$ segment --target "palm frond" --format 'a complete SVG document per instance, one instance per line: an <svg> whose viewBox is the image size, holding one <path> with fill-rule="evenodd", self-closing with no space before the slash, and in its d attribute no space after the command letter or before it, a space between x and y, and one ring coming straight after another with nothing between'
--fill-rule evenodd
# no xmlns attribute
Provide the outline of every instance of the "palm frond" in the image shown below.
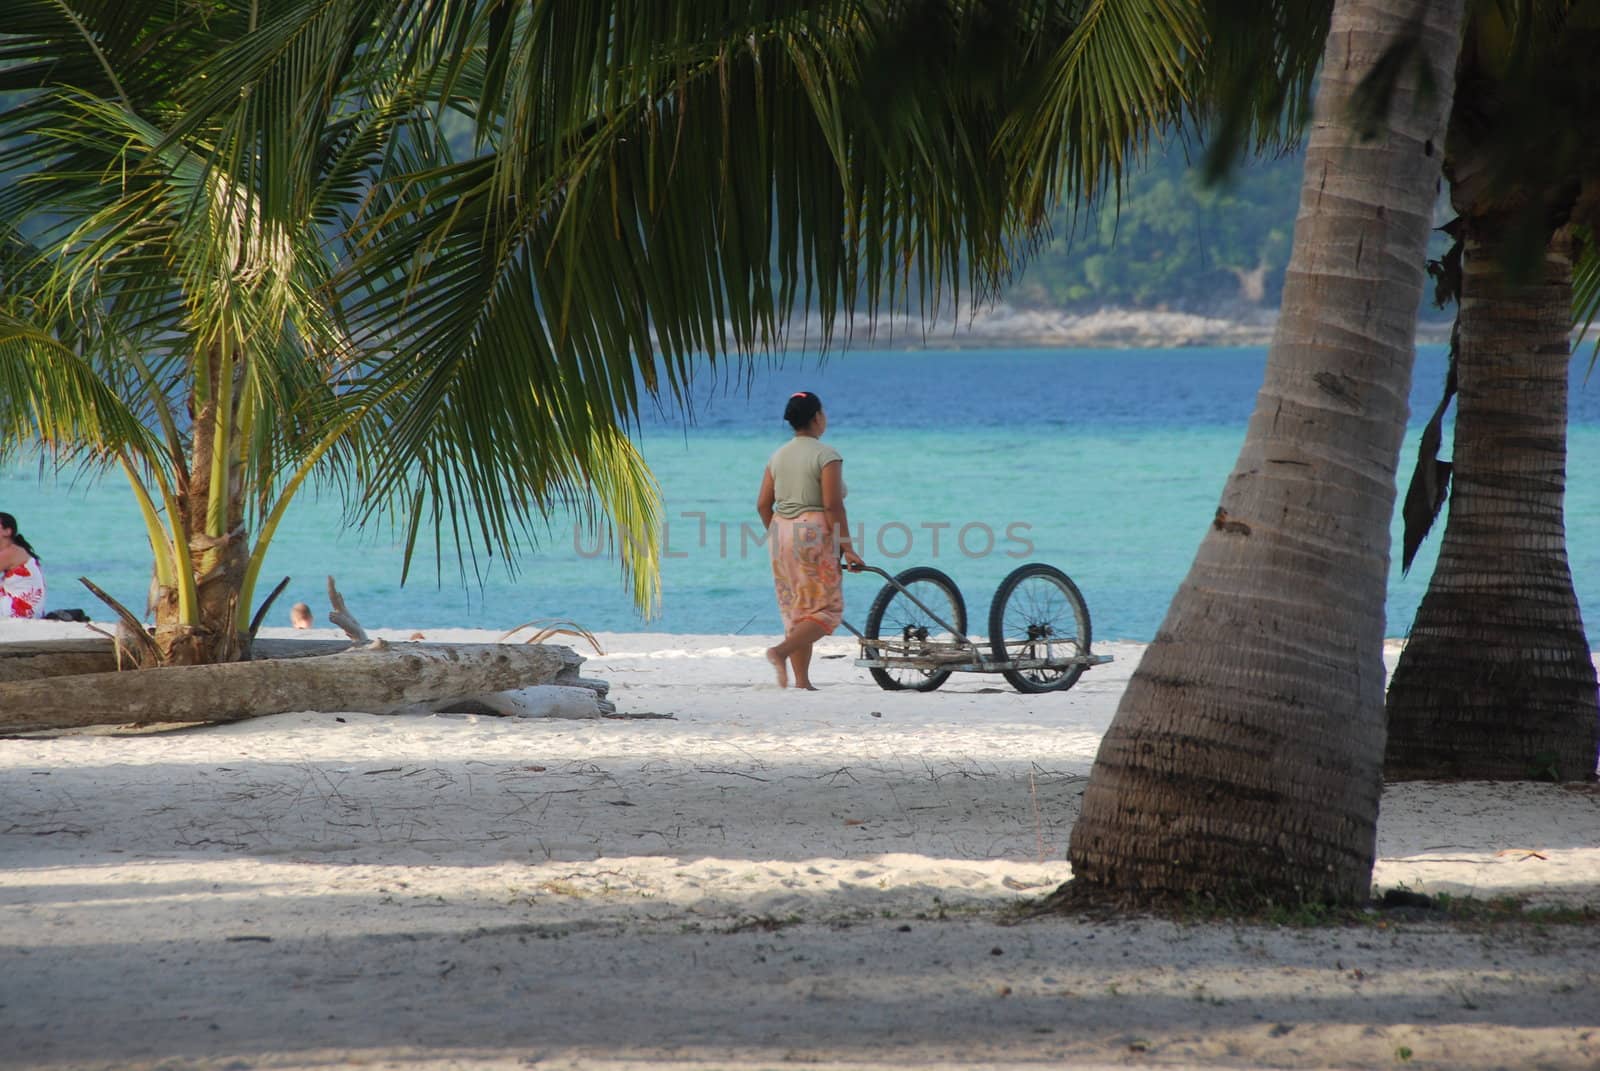
<svg viewBox="0 0 1600 1071"><path fill-rule="evenodd" d="M626 435L647 398L678 400L706 366L785 346L799 314L819 316L822 344L883 310L932 314L991 293L1016 270L1058 198L1108 194L1151 137L1210 115L1204 89L1242 58L1207 19L1241 5L1220 0L1044 0L1020 3L853 0L528 0L222 0L202 10L145 3L17 1L16 36L0 39L0 86L23 94L0 122L0 214L41 251L44 319L62 340L117 339L82 349L117 393L133 400L175 464L186 389L222 400L217 419L241 468L263 519L315 453L317 475L342 489L355 520L392 517L413 550L431 534L438 562L451 544L464 574L523 545L563 505L612 528L636 599L653 601L658 494ZM1297 104L1309 65L1296 54L1240 75L1242 128L1259 137ZM1277 2L1255 42L1298 43L1311 23Z"/></svg>
<svg viewBox="0 0 1600 1071"><path fill-rule="evenodd" d="M1016 196L1032 219L1045 215L1059 196L1092 200L1119 183L1123 173L1148 147L1152 138L1181 124L1192 105L1193 70L1201 63L1204 38L1201 4L1192 0L1095 0L1084 4L1051 59L1032 105L1011 120L1005 133L1013 148Z"/></svg>
<svg viewBox="0 0 1600 1071"><path fill-rule="evenodd" d="M109 463L118 449L145 453L154 446L143 423L80 355L35 325L0 310L0 434L0 453L38 444L58 454Z"/></svg>

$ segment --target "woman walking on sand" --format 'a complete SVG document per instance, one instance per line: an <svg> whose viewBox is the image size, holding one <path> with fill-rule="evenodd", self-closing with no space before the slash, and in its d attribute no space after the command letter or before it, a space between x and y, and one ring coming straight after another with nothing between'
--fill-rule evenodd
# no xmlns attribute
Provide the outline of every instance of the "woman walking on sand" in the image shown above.
<svg viewBox="0 0 1600 1071"><path fill-rule="evenodd" d="M19 531L16 518L8 513L0 512L0 618L37 618L43 614L46 591L43 571L33 547Z"/></svg>
<svg viewBox="0 0 1600 1071"><path fill-rule="evenodd" d="M790 396L783 416L794 430L794 437L771 456L764 472L756 508L767 533L777 599L784 626L785 640L765 652L780 687L787 687L792 666L794 687L815 690L808 677L814 642L838 628L843 610L841 559L854 572L865 565L851 544L844 503L846 493L840 452L820 442L828 423L818 395L803 391Z"/></svg>

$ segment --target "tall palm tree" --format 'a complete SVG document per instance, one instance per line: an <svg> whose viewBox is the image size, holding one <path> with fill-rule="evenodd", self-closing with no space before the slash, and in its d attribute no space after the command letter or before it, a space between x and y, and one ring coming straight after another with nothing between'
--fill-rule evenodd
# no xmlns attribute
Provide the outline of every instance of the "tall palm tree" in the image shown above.
<svg viewBox="0 0 1600 1071"><path fill-rule="evenodd" d="M1373 859L1384 735L1381 646L1395 467L1405 423L1415 321L1464 4L1399 5L1375 0L1339 0L1333 8L1281 316L1243 448L1191 569L1132 679L1100 748L1069 845L1075 887L1148 897L1201 895L1354 901L1367 895ZM1360 87L1386 84L1397 96L1372 139L1358 138L1351 109ZM1382 59L1396 68L1387 83L1367 78Z"/></svg>
<svg viewBox="0 0 1600 1071"><path fill-rule="evenodd" d="M1600 223L1600 133L1595 122L1600 83L1591 58L1600 46L1600 19L1564 2L1479 10L1463 50L1445 162L1460 241L1456 258L1460 303L1452 368L1457 414L1452 462L1443 464L1425 449L1407 501L1407 563L1448 489L1448 514L1437 563L1390 685L1387 773L1391 778L1456 777L1504 779L1586 777L1595 770L1600 734L1594 667L1568 565L1563 512L1574 260L1580 235ZM1436 445L1443 407L1430 427L1429 445Z"/></svg>

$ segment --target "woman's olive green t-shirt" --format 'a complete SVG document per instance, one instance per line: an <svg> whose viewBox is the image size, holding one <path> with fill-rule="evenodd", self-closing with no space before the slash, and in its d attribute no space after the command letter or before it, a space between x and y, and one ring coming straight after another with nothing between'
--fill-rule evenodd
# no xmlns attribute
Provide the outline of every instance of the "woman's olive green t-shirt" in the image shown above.
<svg viewBox="0 0 1600 1071"><path fill-rule="evenodd" d="M767 466L773 477L775 495L774 512L789 519L810 511L821 511L824 507L821 479L823 468L832 462L842 462L842 454L814 437L797 435L772 454ZM841 480L841 497L845 494Z"/></svg>

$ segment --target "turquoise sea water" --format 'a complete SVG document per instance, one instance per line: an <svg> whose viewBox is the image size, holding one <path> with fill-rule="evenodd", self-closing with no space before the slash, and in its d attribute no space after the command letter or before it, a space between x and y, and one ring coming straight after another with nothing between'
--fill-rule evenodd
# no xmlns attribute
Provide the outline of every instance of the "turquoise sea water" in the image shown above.
<svg viewBox="0 0 1600 1071"><path fill-rule="evenodd" d="M1097 638L1149 640L1192 558L1238 451L1266 358L1263 348L1146 351L991 350L952 352L868 351L758 362L742 375L705 375L698 385L693 415L650 413L638 437L664 488L666 515L662 613L647 623L632 609L615 563L562 523L520 561L514 578L497 562L464 585L448 552L442 582L428 561L401 587L401 552L385 531L341 531L339 502L307 498L291 511L267 559L263 591L284 574L294 577L270 622L286 625L288 605L304 599L321 618L327 609L323 578L332 572L356 615L371 628L512 627L537 617L573 618L591 629L764 634L779 631L764 548L758 545L754 501L765 459L788 435L779 415L791 391L819 392L830 415L829 441L844 453L851 524L864 527L864 556L892 571L915 564L934 564L959 582L973 620L982 620L998 581L1021 561L1049 561L1070 573L1086 595ZM119 478L91 485L20 463L0 474L0 509L14 513L45 560L53 608L77 606L107 616L74 578L85 574L131 607L142 608L149 577L149 550L130 495ZM1584 386L1585 356L1575 360L1569 465L1568 537L1579 598L1592 621L1600 610L1600 431L1600 383ZM1436 402L1445 364L1442 347L1419 352L1404 467L1408 473L1421 423ZM1407 578L1392 570L1387 632L1404 634L1433 565L1431 545ZM860 626L877 579L846 578L847 619Z"/></svg>

